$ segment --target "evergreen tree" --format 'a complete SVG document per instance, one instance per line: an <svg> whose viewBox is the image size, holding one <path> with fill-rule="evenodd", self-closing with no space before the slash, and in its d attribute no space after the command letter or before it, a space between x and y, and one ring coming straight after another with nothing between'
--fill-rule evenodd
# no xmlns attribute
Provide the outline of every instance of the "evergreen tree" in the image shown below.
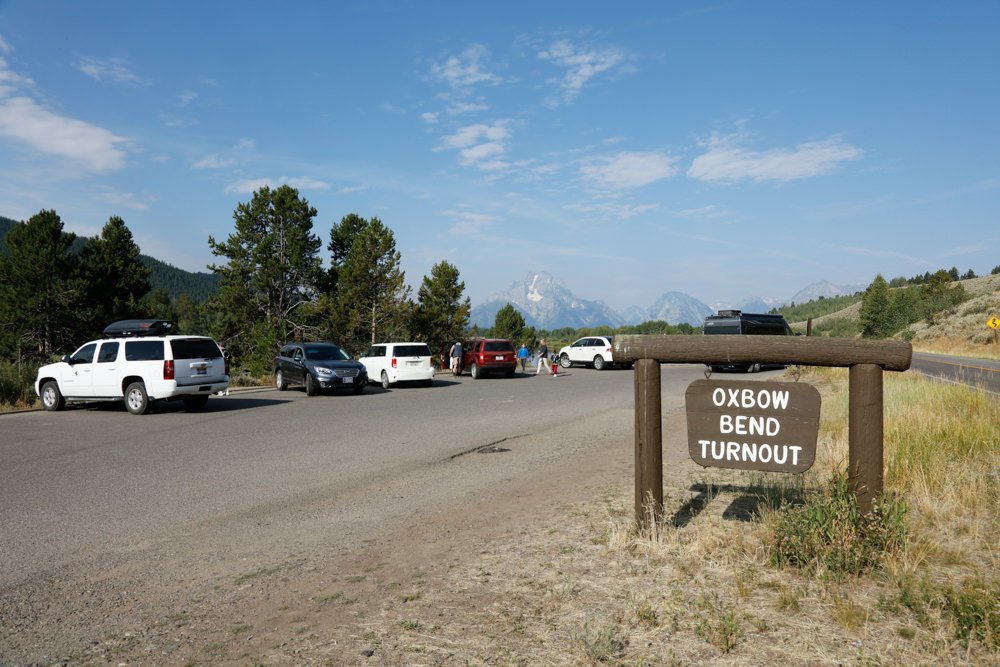
<svg viewBox="0 0 1000 667"><path fill-rule="evenodd" d="M494 324L491 330L491 336L498 338L506 338L516 341L524 340L526 324L524 319L520 312L511 304L507 302L497 313Z"/></svg>
<svg viewBox="0 0 1000 667"><path fill-rule="evenodd" d="M365 349L380 337L403 339L409 337L408 321L413 305L410 301L410 288L405 285L405 275L400 265L401 255L396 249L393 232L374 216L354 241L339 272L337 286L337 310L340 320L345 323L344 346L355 353Z"/></svg>
<svg viewBox="0 0 1000 667"><path fill-rule="evenodd" d="M221 316L214 333L253 373L267 372L277 347L288 339L294 330L311 325L302 316L310 310L303 307L315 298L321 272L321 263L318 254L322 241L312 233L313 220L317 212L293 187L283 185L273 190L266 186L255 192L250 203L240 203L233 214L236 230L224 243L209 237L209 244L214 255L227 258L229 263L208 267L221 277L219 293L212 301L212 306Z"/></svg>
<svg viewBox="0 0 1000 667"><path fill-rule="evenodd" d="M859 317L862 329L862 336L866 338L884 338L891 335L892 320L890 291L887 282L879 273L866 290L862 299Z"/></svg>
<svg viewBox="0 0 1000 667"><path fill-rule="evenodd" d="M428 343L434 353L446 352L452 343L461 339L467 326L472 304L467 296L463 299L465 284L459 280L459 270L445 260L432 267L430 276L425 276L418 291L418 300L413 319L413 333L415 337Z"/></svg>
<svg viewBox="0 0 1000 667"><path fill-rule="evenodd" d="M87 337L98 336L106 325L117 320L134 318L140 314L140 299L150 291L149 277L151 272L140 260L140 249L135 243L131 232L120 217L112 216L103 228L100 236L91 239L84 245L80 258L80 268L86 302Z"/></svg>
<svg viewBox="0 0 1000 667"><path fill-rule="evenodd" d="M54 210L42 210L24 223L17 223L5 237L10 254L0 255L0 333L8 349L30 349L46 357L57 351L66 351L79 342L78 316L82 301L77 278L78 257L70 251L76 235L63 232L63 222Z"/></svg>

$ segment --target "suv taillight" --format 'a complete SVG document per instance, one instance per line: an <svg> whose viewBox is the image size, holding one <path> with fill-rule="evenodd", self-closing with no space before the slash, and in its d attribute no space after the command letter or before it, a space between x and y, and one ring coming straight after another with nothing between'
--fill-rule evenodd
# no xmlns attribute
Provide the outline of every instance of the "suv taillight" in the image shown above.
<svg viewBox="0 0 1000 667"><path fill-rule="evenodd" d="M163 380L172 380L175 378L174 365L174 360L165 360L163 367Z"/></svg>
<svg viewBox="0 0 1000 667"><path fill-rule="evenodd" d="M393 357L391 360L391 364L392 368L397 368L397 358Z"/></svg>

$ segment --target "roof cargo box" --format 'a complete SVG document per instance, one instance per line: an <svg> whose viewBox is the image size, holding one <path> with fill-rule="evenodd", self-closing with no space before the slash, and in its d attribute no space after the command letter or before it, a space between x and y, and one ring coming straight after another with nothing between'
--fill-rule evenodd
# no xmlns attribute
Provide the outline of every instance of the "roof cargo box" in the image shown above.
<svg viewBox="0 0 1000 667"><path fill-rule="evenodd" d="M107 337L150 336L160 336L172 333L173 327L173 323L168 320L146 319L135 319L133 320L124 320L112 323L103 330L103 334Z"/></svg>

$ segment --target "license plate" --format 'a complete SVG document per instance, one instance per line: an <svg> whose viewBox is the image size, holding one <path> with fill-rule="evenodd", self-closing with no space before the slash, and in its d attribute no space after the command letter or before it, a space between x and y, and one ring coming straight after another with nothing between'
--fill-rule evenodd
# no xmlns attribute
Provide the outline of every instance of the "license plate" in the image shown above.
<svg viewBox="0 0 1000 667"><path fill-rule="evenodd" d="M421 362L419 361L410 361L406 363L409 366L419 366Z"/></svg>
<svg viewBox="0 0 1000 667"><path fill-rule="evenodd" d="M351 383L353 382L353 378L351 377L345 377L342 379L343 383Z"/></svg>
<svg viewBox="0 0 1000 667"><path fill-rule="evenodd" d="M503 361L504 359L504 355L496 355L496 360L499 361Z"/></svg>
<svg viewBox="0 0 1000 667"><path fill-rule="evenodd" d="M207 368L196 368L195 371L195 375L198 376L202 376L207 375Z"/></svg>

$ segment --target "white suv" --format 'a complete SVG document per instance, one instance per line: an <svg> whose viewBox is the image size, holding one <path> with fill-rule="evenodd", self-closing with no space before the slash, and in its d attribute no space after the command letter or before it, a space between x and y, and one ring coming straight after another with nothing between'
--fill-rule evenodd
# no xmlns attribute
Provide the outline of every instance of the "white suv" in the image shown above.
<svg viewBox="0 0 1000 667"><path fill-rule="evenodd" d="M228 389L229 381L228 360L217 343L210 337L163 335L172 329L172 323L161 320L127 320L112 324L104 330L105 338L84 344L71 355L64 356L61 361L40 367L34 387L45 409L51 411L61 410L67 402L123 400L129 413L140 415L146 412L154 401L180 398L188 410L198 410L205 406L210 395Z"/></svg>
<svg viewBox="0 0 1000 667"><path fill-rule="evenodd" d="M570 345L560 349L558 355L558 361L563 368L569 368L575 364L592 365L597 371L608 367L612 362L612 338L608 336L593 336L579 339Z"/></svg>
<svg viewBox="0 0 1000 667"><path fill-rule="evenodd" d="M380 381L384 389L388 389L391 385L401 381L419 381L425 386L432 386L435 370L430 349L426 343L408 342L410 343L384 343L371 346L365 356L358 360L364 365L370 382Z"/></svg>

